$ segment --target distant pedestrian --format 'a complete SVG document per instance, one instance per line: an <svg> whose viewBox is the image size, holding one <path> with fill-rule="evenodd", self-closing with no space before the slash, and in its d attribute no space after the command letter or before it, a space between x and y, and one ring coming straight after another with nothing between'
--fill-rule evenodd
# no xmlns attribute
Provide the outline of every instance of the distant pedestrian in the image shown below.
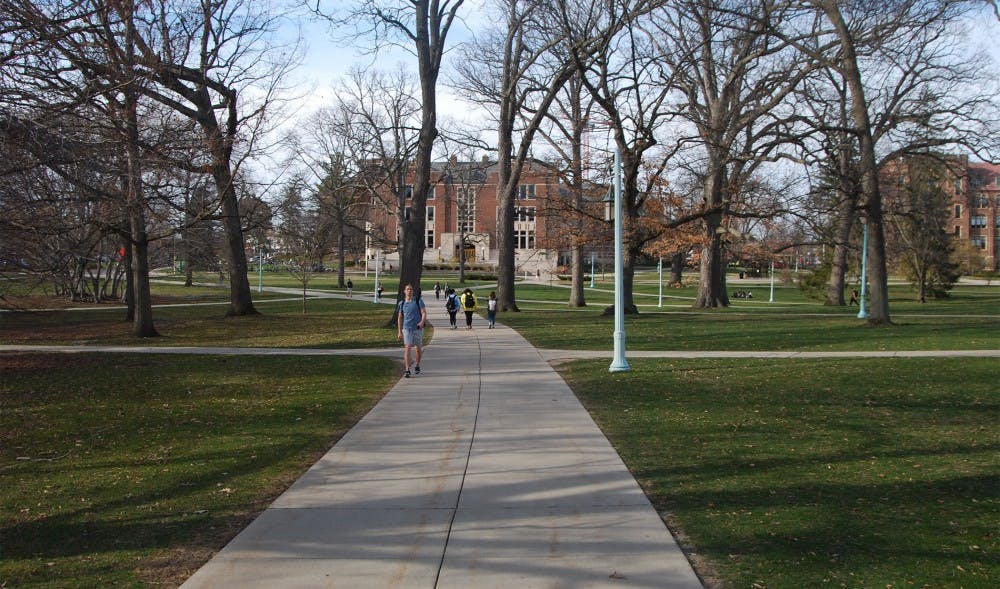
<svg viewBox="0 0 1000 589"><path fill-rule="evenodd" d="M859 294L857 289L853 289L851 293L850 299L849 302L849 306L853 306L854 305L859 304Z"/></svg>
<svg viewBox="0 0 1000 589"><path fill-rule="evenodd" d="M404 343L404 377L411 378L411 349L415 349L415 357L413 361L414 370L412 374L419 375L421 371L420 364L422 353L422 336L427 317L424 303L420 297L415 295L414 287L408 283L404 289L404 300L400 302L397 309L398 339Z"/></svg>
<svg viewBox="0 0 1000 589"><path fill-rule="evenodd" d="M441 286L439 282L435 282L434 287L434 291L435 297L438 301L440 299L441 287Z"/></svg>
<svg viewBox="0 0 1000 589"><path fill-rule="evenodd" d="M346 284L347 288L347 296L348 298L352 298L353 288L353 283L351 279L348 279Z"/></svg>
<svg viewBox="0 0 1000 589"><path fill-rule="evenodd" d="M381 283L378 283L377 287L376 288L376 302L380 302L384 289Z"/></svg>
<svg viewBox="0 0 1000 589"><path fill-rule="evenodd" d="M463 311L465 312L467 329L472 330L472 317L475 310L477 301L474 294L471 289L467 288L464 290L460 300Z"/></svg>
<svg viewBox="0 0 1000 589"><path fill-rule="evenodd" d="M446 302L445 307L449 317L450 325L453 330L457 328L456 316L459 305L454 289L446 289Z"/></svg>
<svg viewBox="0 0 1000 589"><path fill-rule="evenodd" d="M495 292L491 291L487 302L488 324L488 328L492 329L495 328L495 323L498 303Z"/></svg>

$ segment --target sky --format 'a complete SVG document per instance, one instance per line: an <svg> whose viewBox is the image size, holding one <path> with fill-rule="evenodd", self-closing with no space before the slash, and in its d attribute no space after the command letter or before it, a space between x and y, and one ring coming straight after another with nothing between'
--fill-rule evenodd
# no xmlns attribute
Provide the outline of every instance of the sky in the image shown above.
<svg viewBox="0 0 1000 589"><path fill-rule="evenodd" d="M376 56L364 51L368 48L351 45L349 41L337 40L327 24L307 17L296 19L307 45L302 64L296 72L302 96L296 103L298 116L292 118L300 118L321 107L332 103L336 84L353 65L372 65L381 69L393 69L400 63L405 63L416 75L413 56L398 48L384 51ZM995 63L1000 63L1000 43L995 42L1000 35L1000 24L989 6L985 2L980 17L969 23L970 40L992 56ZM480 121L486 118L482 111L461 101L445 84L439 82L438 95L439 117L443 119L450 118L466 121ZM486 0L466 0L461 9L462 21L456 23L449 35L449 46L472 38L471 29L484 26L485 14L481 7ZM486 141L494 141L487 136Z"/></svg>
<svg viewBox="0 0 1000 589"><path fill-rule="evenodd" d="M326 23L303 17L298 21L307 47L303 61L296 74L304 88L309 88L300 107L303 111L310 112L322 106L331 104L334 96L334 86L355 65L366 67L370 65L385 70L393 69L400 63L406 64L413 72L416 80L415 57L398 48L382 49L377 56L367 52L367 48L359 44L355 45L343 39L337 40ZM466 14L462 21L457 21L450 32L448 45L452 47L457 43L472 38L470 27L474 26L477 15L476 7L483 0L466 0L459 14ZM468 105L463 102L443 84L439 84L438 95L439 116L449 116L461 119L468 119L473 116Z"/></svg>

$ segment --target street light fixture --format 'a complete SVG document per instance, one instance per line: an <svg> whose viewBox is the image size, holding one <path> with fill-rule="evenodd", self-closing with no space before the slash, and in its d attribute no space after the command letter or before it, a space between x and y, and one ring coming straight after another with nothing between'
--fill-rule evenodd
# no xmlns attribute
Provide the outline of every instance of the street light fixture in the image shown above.
<svg viewBox="0 0 1000 589"><path fill-rule="evenodd" d="M606 219L613 218L614 222L614 262L615 266L614 323L614 349L612 362L609 368L610 372L628 371L630 368L625 357L624 297L623 272L623 232L621 158L620 148L615 148L614 159L613 208L609 198L605 198L605 207Z"/></svg>

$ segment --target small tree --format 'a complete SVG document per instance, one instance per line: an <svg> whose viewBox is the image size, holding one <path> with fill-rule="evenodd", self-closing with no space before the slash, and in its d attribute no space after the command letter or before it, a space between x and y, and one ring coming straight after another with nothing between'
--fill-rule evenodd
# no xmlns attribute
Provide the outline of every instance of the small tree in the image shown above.
<svg viewBox="0 0 1000 589"><path fill-rule="evenodd" d="M950 175L945 165L941 161L930 156L919 156L908 159L905 176L901 174L896 189L887 187L888 215L891 223L901 270L917 289L919 302L924 303L929 292L935 298L945 297L958 279L960 273L958 265L952 261L954 246L952 237L945 231L951 199L944 189Z"/></svg>

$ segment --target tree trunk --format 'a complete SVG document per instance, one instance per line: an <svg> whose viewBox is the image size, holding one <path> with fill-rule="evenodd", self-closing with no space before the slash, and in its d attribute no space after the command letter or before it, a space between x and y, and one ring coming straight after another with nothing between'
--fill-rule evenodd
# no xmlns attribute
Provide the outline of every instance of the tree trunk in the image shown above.
<svg viewBox="0 0 1000 589"><path fill-rule="evenodd" d="M722 233L720 231L723 218L723 190L725 179L725 171L718 162L718 158L710 156L709 169L714 171L708 178L704 189L706 206L714 210L704 217L705 233L707 244L701 249L699 291L694 306L698 308L706 308L727 307L729 303L726 288Z"/></svg>
<svg viewBox="0 0 1000 589"><path fill-rule="evenodd" d="M344 226L341 224L337 247L338 251L338 287L342 288L346 287L345 274L346 237L344 233Z"/></svg>
<svg viewBox="0 0 1000 589"><path fill-rule="evenodd" d="M498 253L498 286L497 290L498 306L499 311L519 311L515 298L515 255L514 232L514 210L512 192L516 191L516 187L505 186L499 201L497 231ZM509 184L509 171L506 180Z"/></svg>
<svg viewBox="0 0 1000 589"><path fill-rule="evenodd" d="M584 287L584 263L582 247L578 245L573 245L571 249L571 289L568 307L586 307Z"/></svg>
<svg viewBox="0 0 1000 589"><path fill-rule="evenodd" d="M221 203L226 258L230 275L230 304L226 316L245 316L259 314L253 305L248 275L248 266L245 251L237 197L229 165L229 158L222 159L216 151L216 162L213 168L213 175Z"/></svg>
<svg viewBox="0 0 1000 589"><path fill-rule="evenodd" d="M870 290L870 302L868 312L868 322L874 325L891 324L889 312L887 270L884 221L873 135L868 110L868 105L851 33L843 19L838 2L827 0L821 6L839 36L842 53L843 75L851 94L851 116L859 142L861 192L865 199L864 208L869 229L869 240L867 256L867 267Z"/></svg>
<svg viewBox="0 0 1000 589"><path fill-rule="evenodd" d="M124 320L130 323L134 322L136 313L135 298L135 277L133 273L132 252L133 250L130 233L124 247L123 262L125 266L125 271L126 283L124 293L124 302L126 306L126 312Z"/></svg>
<svg viewBox="0 0 1000 589"><path fill-rule="evenodd" d="M850 248L850 238L855 216L855 207L856 203L845 197L840 206L841 212L839 220L833 254L831 272L824 304L830 306L845 306L844 294L846 279L848 255Z"/></svg>
<svg viewBox="0 0 1000 589"><path fill-rule="evenodd" d="M130 223L133 230L132 238L134 242L132 249L132 261L135 308L132 331L134 336L143 338L160 336L154 327L153 318L151 293L149 279L148 252L148 241L144 224L144 218L140 215L131 215Z"/></svg>
<svg viewBox="0 0 1000 589"><path fill-rule="evenodd" d="M578 211L583 209L583 144L584 134L587 130L582 103L583 86L578 76L574 76L568 84L571 98L571 170L570 184L569 188L572 200L573 209ZM568 307L586 307L584 284L585 278L583 252L577 235L573 235L571 250L571 289Z"/></svg>
<svg viewBox="0 0 1000 589"><path fill-rule="evenodd" d="M671 257L671 275L670 284L675 285L683 285L682 275L684 263L684 252L676 252Z"/></svg>
<svg viewBox="0 0 1000 589"><path fill-rule="evenodd" d="M514 100L506 96L502 102L498 133L498 214L497 225L498 265L497 306L499 311L518 311L515 296L514 200L517 188L512 172L513 130L513 118Z"/></svg>

